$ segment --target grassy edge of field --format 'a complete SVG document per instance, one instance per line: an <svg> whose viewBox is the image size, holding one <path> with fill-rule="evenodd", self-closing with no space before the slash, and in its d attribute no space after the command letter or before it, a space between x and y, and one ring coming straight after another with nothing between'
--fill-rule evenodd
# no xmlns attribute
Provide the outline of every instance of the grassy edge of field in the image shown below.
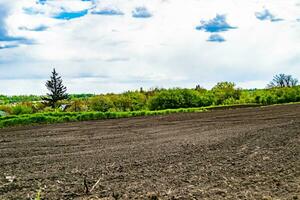
<svg viewBox="0 0 300 200"><path fill-rule="evenodd" d="M69 122L74 122L96 120L113 119L146 116L166 115L176 113L189 113L209 111L213 110L232 109L240 108L257 107L263 107L266 105L258 104L240 104L236 105L223 105L203 107L191 108L185 108L171 109L151 111L146 110L142 111L117 112L54 112L42 113L19 115L14 115L10 116L0 117L0 129L8 127L22 126L26 126L42 124L51 124ZM285 105L287 104L274 104L267 106ZM286 103L289 104L298 104L296 103Z"/></svg>

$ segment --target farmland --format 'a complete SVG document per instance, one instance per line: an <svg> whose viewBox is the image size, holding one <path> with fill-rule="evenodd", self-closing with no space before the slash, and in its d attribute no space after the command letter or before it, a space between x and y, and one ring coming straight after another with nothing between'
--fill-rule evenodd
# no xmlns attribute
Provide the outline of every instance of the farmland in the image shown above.
<svg viewBox="0 0 300 200"><path fill-rule="evenodd" d="M221 2L204 0L184 1L168 0L126 1L79 0L0 0L0 200L220 200L300 200L300 36L300 0L254 1L243 1L227 0Z"/></svg>
<svg viewBox="0 0 300 200"><path fill-rule="evenodd" d="M7 128L0 130L0 199L28 199L36 194L36 190L40 190L43 199L165 199L300 199L300 104L261 107L245 108L192 113L180 113L161 116L134 117L130 118L66 123L54 125L42 125L31 127L21 127ZM85 193L84 181L90 190L95 185L94 189L88 194ZM99 179L99 184L95 184Z"/></svg>

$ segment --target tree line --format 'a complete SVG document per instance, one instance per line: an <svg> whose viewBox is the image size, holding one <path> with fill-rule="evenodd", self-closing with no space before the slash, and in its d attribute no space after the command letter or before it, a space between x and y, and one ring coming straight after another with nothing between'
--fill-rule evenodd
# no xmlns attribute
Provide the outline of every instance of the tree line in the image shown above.
<svg viewBox="0 0 300 200"><path fill-rule="evenodd" d="M9 104L5 105L0 105L0 110L10 114L26 114L42 112L59 111L79 112L90 111L112 112L127 111L156 110L199 107L215 105L254 104L252 103L266 105L280 103L296 102L300 101L300 86L298 86L298 80L290 75L282 74L276 75L268 85L266 89L260 89L246 90L239 88L232 82L223 82L217 83L210 91L198 85L193 89L171 88L173 89L156 88L145 91L142 88L138 91L130 91L120 94L116 94L94 95L90 94L72 95L67 94L67 89L64 85L61 76L53 69L50 79L46 82L46 86L49 92L43 97L39 97L33 96L35 101L29 101L27 99L14 105Z"/></svg>

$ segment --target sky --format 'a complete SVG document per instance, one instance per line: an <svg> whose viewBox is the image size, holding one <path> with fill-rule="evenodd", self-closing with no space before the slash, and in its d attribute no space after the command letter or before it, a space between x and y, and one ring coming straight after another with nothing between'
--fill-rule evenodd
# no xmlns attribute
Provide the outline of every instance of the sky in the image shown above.
<svg viewBox="0 0 300 200"><path fill-rule="evenodd" d="M45 82L49 77L53 68L61 75L69 93L96 93L121 92L143 88L147 89L155 87L186 87L191 88L199 85L209 89L219 81L231 81L236 83L238 87L247 88L264 88L274 75L281 73L290 74L296 78L300 79L300 0L114 0L0 0L0 94L10 95L31 94L46 94Z"/></svg>

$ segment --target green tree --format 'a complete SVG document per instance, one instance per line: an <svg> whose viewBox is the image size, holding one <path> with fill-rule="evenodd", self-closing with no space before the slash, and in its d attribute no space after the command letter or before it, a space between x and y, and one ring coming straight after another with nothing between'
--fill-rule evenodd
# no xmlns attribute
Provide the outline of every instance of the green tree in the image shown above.
<svg viewBox="0 0 300 200"><path fill-rule="evenodd" d="M194 90L184 89L174 88L176 89L163 90L152 97L149 101L149 106L150 110L157 110L168 109L181 108L196 107L200 107L204 105L204 103L203 103L205 99L200 95L200 93Z"/></svg>
<svg viewBox="0 0 300 200"><path fill-rule="evenodd" d="M203 87L199 86L201 85L196 85L195 90L201 93L204 93L208 91Z"/></svg>
<svg viewBox="0 0 300 200"><path fill-rule="evenodd" d="M113 108L114 108L114 104L113 103L109 97L104 95L100 95L98 96L97 96L90 98L89 102L89 106L90 110L95 111L107 112L108 111Z"/></svg>
<svg viewBox="0 0 300 200"><path fill-rule="evenodd" d="M218 82L217 85L212 88L212 91L216 99L216 102L217 104L221 104L225 103L227 99L230 99L231 104L234 100L239 100L241 95L241 90L239 89L235 89L235 83L231 82Z"/></svg>
<svg viewBox="0 0 300 200"><path fill-rule="evenodd" d="M43 97L42 99L47 106L52 106L50 107L55 108L58 101L63 100L68 98L68 94L66 93L67 89L64 85L63 85L61 76L59 76L55 69L56 68L54 68L50 77L50 80L47 81L45 85L50 92L51 93L47 93L47 97Z"/></svg>

